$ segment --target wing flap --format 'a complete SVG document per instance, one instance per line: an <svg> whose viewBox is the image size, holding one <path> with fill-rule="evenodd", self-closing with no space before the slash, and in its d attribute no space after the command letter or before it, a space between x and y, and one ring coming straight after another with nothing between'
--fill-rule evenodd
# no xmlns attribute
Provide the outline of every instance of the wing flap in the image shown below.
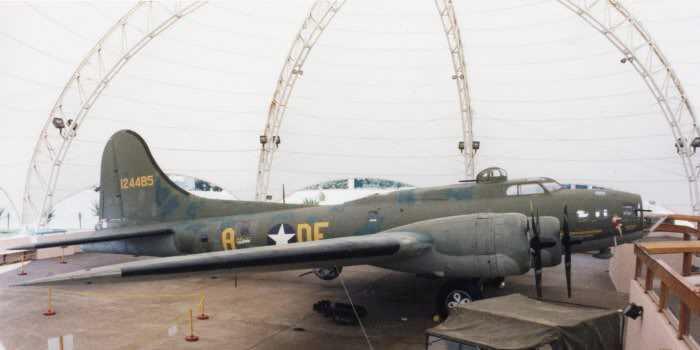
<svg viewBox="0 0 700 350"><path fill-rule="evenodd" d="M389 232L371 235L339 238L277 246L256 247L243 249L151 259L78 271L30 281L22 285L89 279L101 277L126 277L207 271L224 269L239 271L275 271L330 266L344 266L368 264L420 255L433 246L429 236L410 232Z"/></svg>
<svg viewBox="0 0 700 350"><path fill-rule="evenodd" d="M108 229L100 230L56 240L37 242L10 247L9 250L33 250L54 247L63 247L73 245L122 240L133 238L149 237L167 235L175 233L171 228L160 226L139 226L131 228Z"/></svg>

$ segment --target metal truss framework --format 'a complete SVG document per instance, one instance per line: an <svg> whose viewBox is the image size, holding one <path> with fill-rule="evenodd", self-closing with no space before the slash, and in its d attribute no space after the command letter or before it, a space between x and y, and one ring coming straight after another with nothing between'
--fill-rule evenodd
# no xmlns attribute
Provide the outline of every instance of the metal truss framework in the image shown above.
<svg viewBox="0 0 700 350"><path fill-rule="evenodd" d="M56 201L56 188L62 165L73 141L77 135L80 126L104 90L129 60L155 38L182 18L204 5L205 1L179 1L164 13L155 10L153 5L163 7L163 3L156 3L149 1L140 1L110 28L82 60L66 84L49 114L36 144L27 174L23 199L22 223L26 225L31 224L45 225ZM139 28L136 32L130 28Z"/></svg>
<svg viewBox="0 0 700 350"><path fill-rule="evenodd" d="M621 63L629 63L641 77L657 102L672 131L677 152L681 160L687 177L692 211L696 214L700 212L700 189L698 185L699 168L693 162L696 147L700 146L700 130L697 124L694 110L680 80L661 50L649 33L642 25L619 0L557 0L564 6L579 16L601 34L622 53Z"/></svg>
<svg viewBox="0 0 700 350"><path fill-rule="evenodd" d="M642 78L657 102L672 131L676 148L688 180L691 205L693 213L700 213L700 188L698 184L699 169L694 163L695 148L700 146L700 133L692 106L679 78L649 33L619 0L558 0L562 5L576 14L600 33L623 54L622 63L629 63ZM280 143L279 130L295 81L303 73L302 66L315 42L345 1L338 1L328 6L321 16L313 15L317 5L328 2L318 0L297 36L281 74L273 97L264 134L260 137L261 145L256 196L258 200L269 199L269 180L273 156ZM467 178L473 178L474 174L476 150L473 143L472 117L467 74L461 38L452 0L435 0L449 46L460 103L460 113L463 129L463 150ZM304 32L314 33L305 37ZM272 144L266 145L270 139Z"/></svg>
<svg viewBox="0 0 700 350"><path fill-rule="evenodd" d="M43 225L56 200L54 196L62 164L79 127L102 92L128 61L154 38L182 18L204 4L200 1L180 3L170 16L156 20L150 15L153 3L141 1L128 11L98 42L82 61L65 86L51 111L38 139L27 174L22 214L22 224L36 223ZM697 126L694 111L678 77L661 51L646 30L618 0L557 0L564 6L579 16L612 43L624 55L620 62L631 64L654 96L672 130L676 147L688 179L693 212L700 213L700 191L697 180L700 173L692 158L696 147L700 145L700 131ZM273 155L280 145L279 129L296 80L303 74L303 65L313 47L326 27L345 2L341 0L332 1L320 0L315 3L296 37L280 75L270 106L264 133L260 138L261 145L256 194L258 200L267 199ZM465 63L460 34L451 0L435 0L449 45L460 101L460 113L463 124L465 166L467 177L473 177L475 151L472 144L471 111ZM136 22L146 29L136 38L127 37L126 25ZM108 42L118 42L120 49L115 52L105 49Z"/></svg>
<svg viewBox="0 0 700 350"><path fill-rule="evenodd" d="M318 0L314 4L301 28L296 36L279 77L269 109L268 117L264 131L260 138L261 147L258 166L256 196L256 200L270 200L269 185L273 158L281 143L279 132L285 112L296 81L303 73L303 66L311 50L332 19L344 4L345 0L330 1L326 0ZM470 99L462 42L452 0L435 0L447 39L454 70L452 78L456 81L463 129L463 138L458 147L463 150L465 161L465 169L467 178L474 178L474 161L475 151L473 147L472 122Z"/></svg>
<svg viewBox="0 0 700 350"><path fill-rule="evenodd" d="M436 4L446 36L454 71L452 78L456 83L459 100L459 108L462 125L463 143L459 147L462 151L464 158L466 179L473 179L475 174L475 158L478 148L473 142L472 117L472 112L470 96L464 52L458 23L456 17L452 0L434 0Z"/></svg>
<svg viewBox="0 0 700 350"><path fill-rule="evenodd" d="M279 135L279 130L296 82L303 74L303 66L310 52L331 20L344 4L346 0L335 0L330 2L325 0L318 0L313 5L296 36L287 56L279 77L269 108L267 120L264 131L260 138L261 148L259 158L256 187L256 200L269 200L269 183L273 157L281 142Z"/></svg>

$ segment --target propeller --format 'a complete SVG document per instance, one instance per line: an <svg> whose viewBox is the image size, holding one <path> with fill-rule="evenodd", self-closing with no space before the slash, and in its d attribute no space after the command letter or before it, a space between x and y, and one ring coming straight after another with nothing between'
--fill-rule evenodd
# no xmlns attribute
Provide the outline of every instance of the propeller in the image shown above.
<svg viewBox="0 0 700 350"><path fill-rule="evenodd" d="M571 278L571 262L572 246L581 243L581 241L571 237L568 221L568 207L565 203L564 208L564 213L562 223L562 227L563 235L561 240L564 252L565 262L565 274L567 286L567 293L569 299L572 295Z"/></svg>
<svg viewBox="0 0 700 350"><path fill-rule="evenodd" d="M528 229L532 234L530 241L530 247L533 260L535 279L535 285L538 300L542 298L542 288L541 284L542 280L542 258L541 253L542 249L549 248L555 246L557 242L551 242L545 241L540 238L540 231L539 208L537 211L536 216L531 201L531 219L528 223Z"/></svg>

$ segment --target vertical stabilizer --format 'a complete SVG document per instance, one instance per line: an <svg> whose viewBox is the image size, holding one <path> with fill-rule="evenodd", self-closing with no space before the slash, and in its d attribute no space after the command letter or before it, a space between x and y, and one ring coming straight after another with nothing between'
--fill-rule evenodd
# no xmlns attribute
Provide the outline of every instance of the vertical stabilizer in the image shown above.
<svg viewBox="0 0 700 350"><path fill-rule="evenodd" d="M299 205L287 205L279 203L207 199L193 195L173 183L157 164L143 138L132 130L120 130L112 136L105 147L102 159L100 185L100 217L103 227L106 225L110 227L196 219L200 218L246 214L300 207Z"/></svg>

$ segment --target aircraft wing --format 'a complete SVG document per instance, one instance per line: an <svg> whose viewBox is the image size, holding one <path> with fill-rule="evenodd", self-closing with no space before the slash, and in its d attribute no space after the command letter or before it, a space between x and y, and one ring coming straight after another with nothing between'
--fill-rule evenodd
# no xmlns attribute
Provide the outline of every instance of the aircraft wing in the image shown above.
<svg viewBox="0 0 700 350"><path fill-rule="evenodd" d="M172 229L160 224L158 225L150 225L122 228L106 229L84 233L77 235L69 235L69 237L56 240L32 243L10 247L9 250L33 250L45 248L56 247L111 241L121 240L133 238L158 236L165 235L170 235L174 233Z"/></svg>
<svg viewBox="0 0 700 350"><path fill-rule="evenodd" d="M339 238L282 245L249 248L151 259L78 271L30 281L21 285L29 285L76 280L83 280L101 277L126 277L217 270L254 271L274 271L321 267L358 265L404 258L420 255L432 247L432 241L429 236L411 232L388 232L376 234Z"/></svg>

